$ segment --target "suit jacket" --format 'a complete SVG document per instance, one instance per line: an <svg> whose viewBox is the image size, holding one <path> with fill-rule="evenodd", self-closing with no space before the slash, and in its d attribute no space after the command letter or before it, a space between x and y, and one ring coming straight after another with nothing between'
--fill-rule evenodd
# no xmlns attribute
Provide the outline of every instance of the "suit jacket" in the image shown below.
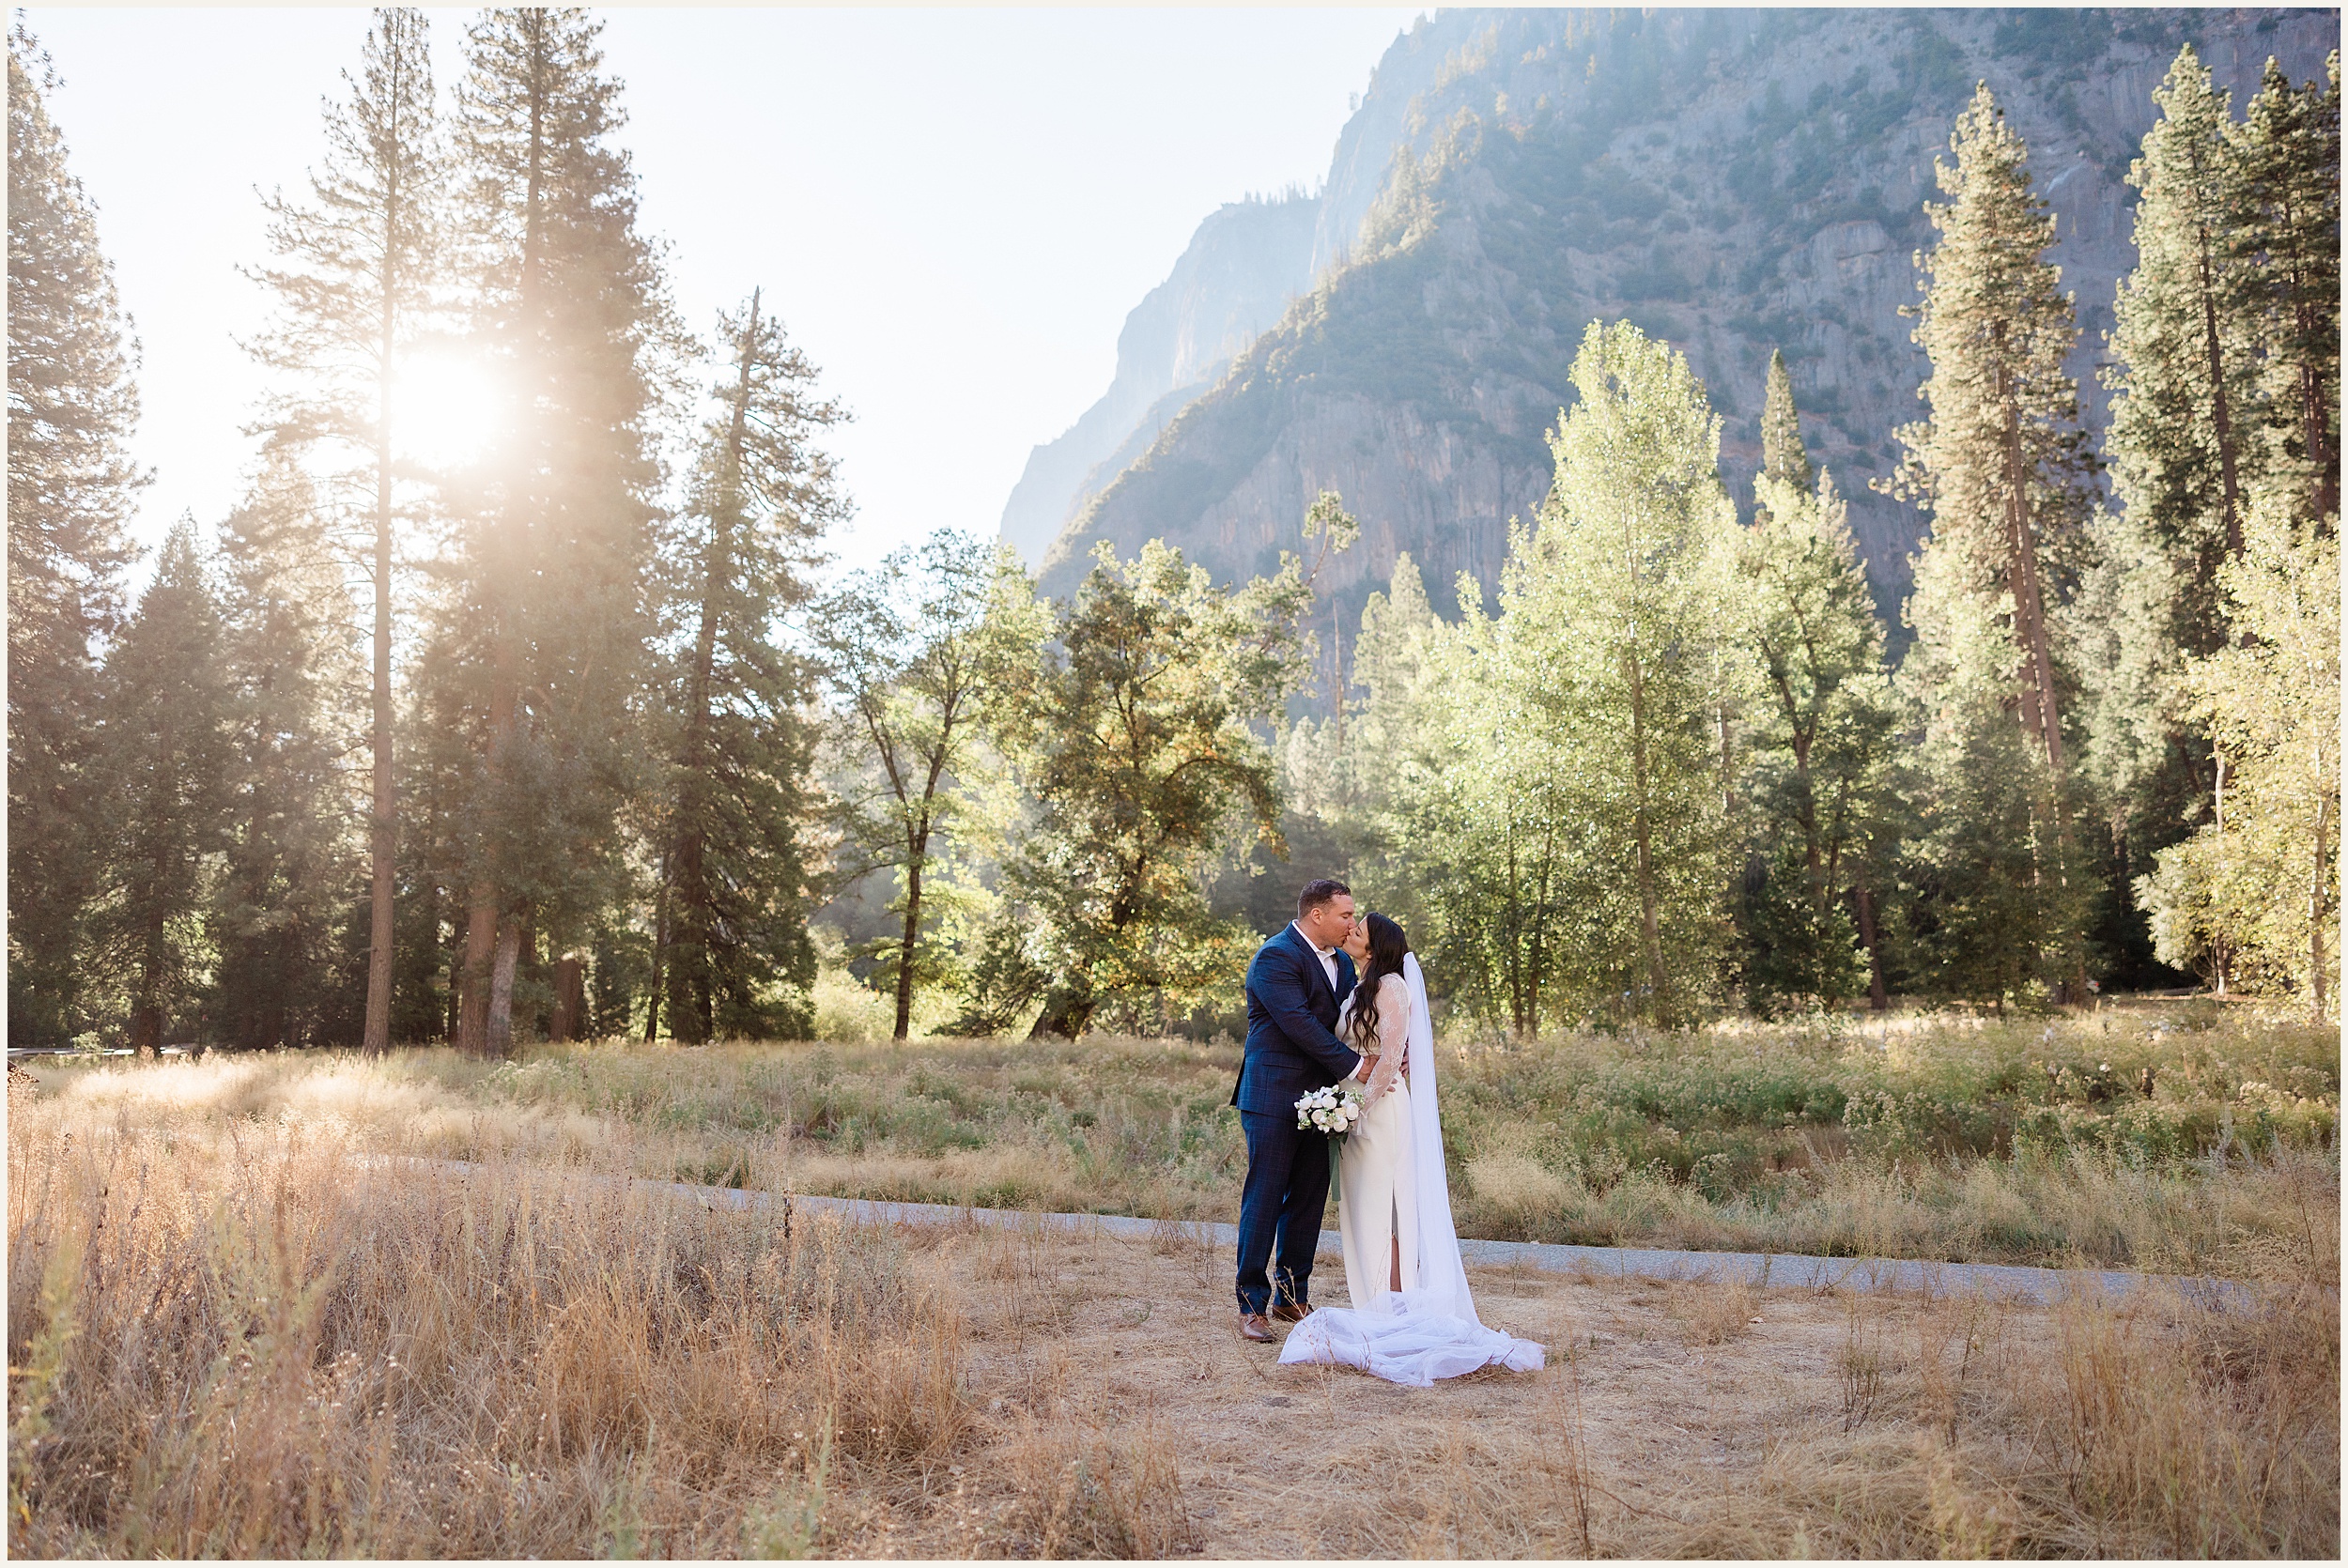
<svg viewBox="0 0 2348 1568"><path fill-rule="evenodd" d="M1343 1001L1354 987L1355 974L1350 956L1339 950L1335 956L1338 977L1334 991L1313 947L1291 924L1265 943L1250 964L1245 980L1249 1024L1242 1069L1230 1102L1242 1110L1292 1116L1296 1099L1308 1091L1336 1084L1354 1072L1361 1058L1334 1034Z"/></svg>

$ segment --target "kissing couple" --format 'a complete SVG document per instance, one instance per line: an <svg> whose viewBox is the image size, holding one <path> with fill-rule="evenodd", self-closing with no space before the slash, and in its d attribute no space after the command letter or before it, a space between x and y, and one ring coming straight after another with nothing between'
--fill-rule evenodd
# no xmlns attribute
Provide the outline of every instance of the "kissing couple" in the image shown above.
<svg viewBox="0 0 2348 1568"><path fill-rule="evenodd" d="M1240 1110L1248 1158L1239 1228L1236 1289L1243 1338L1269 1345L1274 1318L1292 1324L1280 1361L1350 1365L1397 1383L1422 1387L1491 1364L1528 1372L1543 1366L1543 1347L1483 1327L1475 1312L1451 1214L1438 1104L1433 1040L1424 976L1400 927L1381 914L1358 917L1347 885L1326 879L1310 882L1299 895L1297 919L1259 948L1244 979L1250 1027L1231 1103ZM1361 1105L1337 1154L1342 1260L1351 1308L1313 1309L1309 1286L1331 1176L1332 1137L1311 1126L1298 1100L1334 1087Z"/></svg>

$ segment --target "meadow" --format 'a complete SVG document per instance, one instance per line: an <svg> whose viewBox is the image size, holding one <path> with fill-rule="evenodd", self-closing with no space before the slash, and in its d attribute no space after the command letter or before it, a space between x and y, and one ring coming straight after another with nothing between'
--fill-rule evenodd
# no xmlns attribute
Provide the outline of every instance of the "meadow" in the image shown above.
<svg viewBox="0 0 2348 1568"><path fill-rule="evenodd" d="M2250 1281L2228 1312L2170 1291L2038 1307L1477 1270L1485 1318L1551 1346L1550 1368L1410 1393L1327 1369L1279 1367L1232 1333L1227 1256L1182 1223L1230 1216L1243 1161L1228 1100L1236 1047L1157 1039L537 1046L504 1063L449 1053L226 1055L124 1065L52 1060L9 1080L10 1550L39 1556L2325 1555L2339 1532L2338 1035L2231 1007L2195 1004L2008 1022L1931 1015L1444 1046L1447 1134L1463 1235L2148 1268ZM966 1226L906 1230L717 1210L622 1176L1166 1220L1153 1241ZM1268 1453L1398 1454L1411 1480L1369 1488L1341 1462L1266 1469ZM392 1156L471 1160L467 1174Z"/></svg>
<svg viewBox="0 0 2348 1568"><path fill-rule="evenodd" d="M1522 1044L1452 1040L1443 1059L1447 1148L1463 1237L2122 1268L2247 1278L2337 1277L2339 1033L2204 1000L2005 1022L1947 1014L1718 1025L1701 1033L1563 1036ZM1197 1220L1232 1219L1244 1156L1228 1098L1240 1053L1235 1043L1093 1038L1084 1040L539 1046L506 1063L432 1049L386 1056L267 1054L131 1068L43 1068L62 1104L165 1130L263 1123L332 1131L365 1147L562 1166L588 1162L687 1182L971 1206Z"/></svg>
<svg viewBox="0 0 2348 1568"><path fill-rule="evenodd" d="M570 1083L564 1095L517 1097L433 1058L383 1067L224 1061L12 1080L8 1125L9 1549L18 1556L791 1557L2329 1555L2340 1533L2338 1277L2270 1277L2225 1312L2167 1291L2052 1307L1475 1270L1483 1316L1550 1346L1546 1369L1402 1391L1336 1368L1282 1367L1231 1332L1227 1253L1169 1224L1143 1240L969 1225L898 1228L711 1209L648 1186L589 1180L709 1145L703 1099L581 1108L595 1077L567 1053L514 1069ZM467 1174L379 1158L388 1149L487 1156ZM1165 1076L1131 1047L1128 1117ZM702 1057L747 1073L750 1053Z"/></svg>

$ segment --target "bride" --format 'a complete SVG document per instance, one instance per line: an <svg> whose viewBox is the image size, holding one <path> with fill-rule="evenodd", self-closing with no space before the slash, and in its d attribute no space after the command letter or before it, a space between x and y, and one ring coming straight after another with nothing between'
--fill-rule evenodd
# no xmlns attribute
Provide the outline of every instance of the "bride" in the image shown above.
<svg viewBox="0 0 2348 1568"><path fill-rule="evenodd" d="M1351 1309L1315 1310L1290 1332L1280 1354L1283 1363L1350 1364L1394 1382L1422 1387L1491 1364L1528 1372L1543 1366L1543 1347L1483 1327L1475 1313L1452 1221L1438 1113L1432 1032L1423 975L1399 926L1383 915L1369 914L1344 943L1363 976L1345 1004L1336 1033L1374 1065L1367 1078L1364 1116L1342 1142L1338 1164L1339 1222Z"/></svg>

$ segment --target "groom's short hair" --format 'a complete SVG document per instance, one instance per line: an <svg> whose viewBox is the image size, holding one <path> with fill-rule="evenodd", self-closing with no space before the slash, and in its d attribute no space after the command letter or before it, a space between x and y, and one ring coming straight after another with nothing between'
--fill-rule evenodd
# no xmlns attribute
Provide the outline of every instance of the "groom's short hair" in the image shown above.
<svg viewBox="0 0 2348 1568"><path fill-rule="evenodd" d="M1319 879L1306 884L1298 896L1298 918L1303 919L1314 910L1328 903L1336 897L1341 895L1352 897L1352 890L1344 883L1331 879Z"/></svg>

